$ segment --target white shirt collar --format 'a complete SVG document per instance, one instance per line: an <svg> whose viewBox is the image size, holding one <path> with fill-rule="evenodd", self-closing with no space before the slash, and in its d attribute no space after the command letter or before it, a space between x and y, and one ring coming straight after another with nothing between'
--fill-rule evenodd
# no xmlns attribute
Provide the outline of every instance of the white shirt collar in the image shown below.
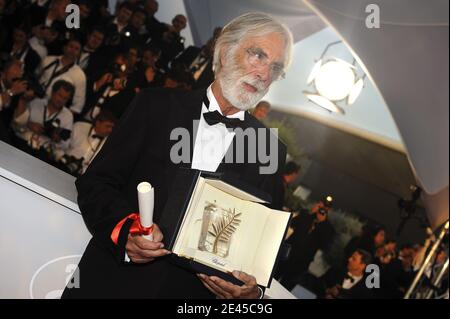
<svg viewBox="0 0 450 319"><path fill-rule="evenodd" d="M207 90L207 96L209 100L210 105L209 106L209 111L213 112L214 111L218 111L222 116L223 114L219 105L212 91L212 85L210 85ZM226 117L231 118L239 118L242 122L245 118L245 111L241 110L234 114L226 116Z"/></svg>
<svg viewBox="0 0 450 319"><path fill-rule="evenodd" d="M354 276L349 273L347 274L349 278L345 278L343 281L342 286L343 289L350 289L358 283L363 277L362 275L360 276Z"/></svg>

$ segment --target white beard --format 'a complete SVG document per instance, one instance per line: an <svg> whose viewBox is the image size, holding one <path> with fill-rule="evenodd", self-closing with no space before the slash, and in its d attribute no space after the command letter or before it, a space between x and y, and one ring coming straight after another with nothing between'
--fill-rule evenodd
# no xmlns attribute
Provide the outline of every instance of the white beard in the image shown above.
<svg viewBox="0 0 450 319"><path fill-rule="evenodd" d="M219 79L219 83L224 97L235 107L241 110L247 110L253 107L265 96L268 91L269 87L264 84L264 81L259 80L251 75L242 76L242 72L236 63L232 61L229 66L222 69L222 75ZM243 83L249 84L257 89L257 91L253 93L248 91L244 88Z"/></svg>

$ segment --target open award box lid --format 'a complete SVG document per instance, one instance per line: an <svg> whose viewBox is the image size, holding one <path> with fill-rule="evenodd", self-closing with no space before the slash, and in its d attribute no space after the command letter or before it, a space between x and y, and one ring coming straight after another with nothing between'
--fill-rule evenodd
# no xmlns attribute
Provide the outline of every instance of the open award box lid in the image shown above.
<svg viewBox="0 0 450 319"><path fill-rule="evenodd" d="M172 260L182 267L186 267L194 272L217 276L238 285L244 284L230 273L234 270L243 271L255 277L259 286L270 287L273 272L290 219L292 213L271 209L265 206L270 200L267 194L238 180L225 175L198 171L190 169L180 168L176 174L169 192L169 196L159 224L165 236L163 240L166 248L172 251Z"/></svg>

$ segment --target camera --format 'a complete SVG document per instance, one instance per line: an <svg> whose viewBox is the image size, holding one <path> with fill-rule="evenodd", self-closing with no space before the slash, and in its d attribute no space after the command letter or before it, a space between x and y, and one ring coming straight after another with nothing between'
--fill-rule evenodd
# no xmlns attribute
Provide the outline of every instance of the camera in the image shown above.
<svg viewBox="0 0 450 319"><path fill-rule="evenodd" d="M169 43L177 42L183 44L184 44L185 40L186 39L179 34L173 31L169 31L167 35L167 39Z"/></svg>
<svg viewBox="0 0 450 319"><path fill-rule="evenodd" d="M45 122L44 127L44 134L49 137L51 138L56 134L58 135L61 140L65 141L69 139L71 135L71 131L60 127L60 120L58 119L55 119Z"/></svg>
<svg viewBox="0 0 450 319"><path fill-rule="evenodd" d="M124 64L114 63L111 67L109 71L113 76L115 78L120 78L126 70L127 69L126 64Z"/></svg>
<svg viewBox="0 0 450 319"><path fill-rule="evenodd" d="M328 212L330 208L332 208L333 199L332 196L328 195L323 200L322 198L321 203L323 203L324 207L320 207L318 211L321 215L326 215Z"/></svg>
<svg viewBox="0 0 450 319"><path fill-rule="evenodd" d="M83 158L77 158L73 156L69 155L64 155L60 160L60 161L65 167L69 172L69 173L77 175L77 174L81 173L82 169L83 162Z"/></svg>

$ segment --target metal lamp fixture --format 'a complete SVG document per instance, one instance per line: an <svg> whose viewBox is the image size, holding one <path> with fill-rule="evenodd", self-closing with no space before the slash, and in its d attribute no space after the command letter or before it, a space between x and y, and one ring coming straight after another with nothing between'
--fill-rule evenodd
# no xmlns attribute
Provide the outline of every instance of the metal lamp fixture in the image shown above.
<svg viewBox="0 0 450 319"><path fill-rule="evenodd" d="M330 47L337 44L342 43L342 41L336 41L327 46L319 59L315 64L307 80L308 85L314 84L316 92L312 92L304 91L305 96L314 103L326 109L331 112L345 114L344 109L335 102L346 100L347 105L353 104L361 92L364 86L365 73L360 78L357 73L356 60L354 59L352 64L335 57L325 60L324 57Z"/></svg>

